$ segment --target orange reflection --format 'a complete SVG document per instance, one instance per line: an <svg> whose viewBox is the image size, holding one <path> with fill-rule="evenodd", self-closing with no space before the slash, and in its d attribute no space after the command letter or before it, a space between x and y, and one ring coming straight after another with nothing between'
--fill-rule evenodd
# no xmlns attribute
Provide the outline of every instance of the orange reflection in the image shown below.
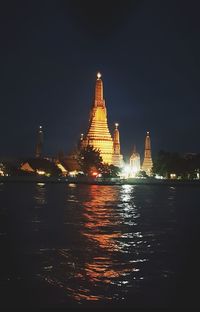
<svg viewBox="0 0 200 312"><path fill-rule="evenodd" d="M84 203L84 214L85 222L81 234L94 244L94 249L98 249L98 253L103 255L100 257L94 255L89 261L85 263L85 274L89 280L97 285L97 283L112 283L116 278L118 279L130 272L130 268L125 268L114 260L114 254L121 251L121 246L118 239L122 236L121 230L118 225L122 222L122 218L117 211L117 203L119 199L119 192L118 188L114 188L111 186L101 186L91 185L89 192L90 192L90 200ZM116 202L116 206L115 208L114 202Z"/></svg>
<svg viewBox="0 0 200 312"><path fill-rule="evenodd" d="M116 227L119 222L119 216L113 210L113 202L117 202L119 191L111 186L103 186L91 185L89 191L90 200L83 203L84 207L84 211L83 215L85 219L84 227L81 233L83 235L88 239L93 241L98 244L99 247L107 249L107 251L115 251L119 250L116 239L121 236L121 231L116 231ZM115 230L112 234L110 228L115 228Z"/></svg>
<svg viewBox="0 0 200 312"><path fill-rule="evenodd" d="M125 233L123 232L127 211L130 199L129 198L132 189L110 186L88 185L85 189L87 201L81 203L82 212L81 213L81 222L78 226L81 235L80 240L80 245L75 246L75 254L69 250L60 249L60 255L65 258L60 261L59 272L53 281L61 287L65 287L67 295L72 299L79 302L90 301L105 301L118 299L123 296L130 286L130 273L140 271L135 266L134 261L128 260L124 254L130 246L126 239L132 238L132 233ZM76 200L75 194L73 199ZM124 206L121 204L125 202Z"/></svg>

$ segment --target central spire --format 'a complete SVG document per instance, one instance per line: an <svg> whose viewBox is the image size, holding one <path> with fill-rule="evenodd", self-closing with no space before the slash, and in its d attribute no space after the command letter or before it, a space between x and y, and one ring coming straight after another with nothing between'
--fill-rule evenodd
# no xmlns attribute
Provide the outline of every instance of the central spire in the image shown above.
<svg viewBox="0 0 200 312"><path fill-rule="evenodd" d="M97 73L96 84L95 82L94 101L90 111L89 126L87 133L84 140L82 140L82 145L85 146L89 145L95 147L93 148L99 149L104 162L110 164L112 163L113 149L113 140L110 133L108 126L107 117L107 112L104 98L103 97L103 84L100 73Z"/></svg>
<svg viewBox="0 0 200 312"><path fill-rule="evenodd" d="M86 136L81 136L80 143L80 147L92 146L100 151L100 154L102 158L104 163L111 164L117 166L121 166L123 161L123 157L120 153L120 143L119 132L117 122L115 125L114 136L114 140L112 137L109 130L107 118L107 111L105 101L103 95L103 83L101 77L101 75L98 71L95 85L94 96L94 101L92 106L90 110L89 125Z"/></svg>

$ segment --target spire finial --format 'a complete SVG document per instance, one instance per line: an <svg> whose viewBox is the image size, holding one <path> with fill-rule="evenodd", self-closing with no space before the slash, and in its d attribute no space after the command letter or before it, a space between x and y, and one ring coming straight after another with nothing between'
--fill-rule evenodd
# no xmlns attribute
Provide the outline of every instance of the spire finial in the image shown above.
<svg viewBox="0 0 200 312"><path fill-rule="evenodd" d="M101 73L99 71L97 74L97 79L100 79L101 77Z"/></svg>
<svg viewBox="0 0 200 312"><path fill-rule="evenodd" d="M99 71L97 74L97 77L95 89L95 101L98 101L98 106L99 105L104 105L103 102L103 81L99 78L101 78L101 75ZM96 106L97 102L95 102L95 104Z"/></svg>
<svg viewBox="0 0 200 312"><path fill-rule="evenodd" d="M118 130L119 123L115 123L116 130L117 128Z"/></svg>

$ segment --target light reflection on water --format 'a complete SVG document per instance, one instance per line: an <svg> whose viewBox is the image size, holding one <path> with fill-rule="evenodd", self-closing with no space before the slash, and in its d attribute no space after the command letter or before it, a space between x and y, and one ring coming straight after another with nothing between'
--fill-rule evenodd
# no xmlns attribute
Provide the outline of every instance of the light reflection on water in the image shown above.
<svg viewBox="0 0 200 312"><path fill-rule="evenodd" d="M27 230L33 243L32 248L29 243L24 248L31 262L34 256L34 265L33 276L38 278L53 286L64 290L67 302L68 298L78 302L93 301L119 301L136 296L135 292L149 285L159 288L159 283L163 283L163 278L168 279L174 272L173 262L175 246L175 223L174 206L176 202L176 188L161 188L129 185L117 186L109 186L64 184L54 185L39 183L34 186L29 195L31 202L24 213L27 224Z"/></svg>
<svg viewBox="0 0 200 312"><path fill-rule="evenodd" d="M70 215L70 221L68 212L69 206L65 207L67 221L65 226L73 225L76 229L76 233L79 244L72 246L68 249L61 249L56 251L57 256L60 259L56 265L52 265L53 270L43 273L43 277L50 283L65 288L67 295L77 301L112 300L121 300L125 298L127 293L136 288L145 280L151 277L152 271L147 277L145 264L152 261L151 259L153 254L158 253L161 243L159 237L164 232L159 228L154 232L150 231L149 226L150 220L144 216L141 217L142 207L142 201L138 206L137 191L137 186L125 185L121 187L91 185L84 188L84 195L70 186L70 193L67 189L67 205L72 205L73 209ZM154 266L154 274L161 274L163 268ZM152 203L151 195L146 205L151 207ZM145 224L148 229L145 229ZM149 212L147 209L147 216Z"/></svg>
<svg viewBox="0 0 200 312"><path fill-rule="evenodd" d="M46 189L45 187L45 183L37 183L35 189L35 197L34 195L35 203L36 203L35 208L42 208L45 203L46 203L45 198Z"/></svg>

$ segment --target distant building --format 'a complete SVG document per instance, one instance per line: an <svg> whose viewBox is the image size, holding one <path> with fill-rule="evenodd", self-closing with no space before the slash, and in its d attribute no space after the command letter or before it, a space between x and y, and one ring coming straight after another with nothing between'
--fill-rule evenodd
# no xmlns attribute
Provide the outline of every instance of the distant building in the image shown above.
<svg viewBox="0 0 200 312"><path fill-rule="evenodd" d="M44 158L30 158L21 163L20 168L23 171L30 174L36 174L40 175L51 176L66 175L67 172L66 171L61 165L57 160L57 162Z"/></svg>
<svg viewBox="0 0 200 312"><path fill-rule="evenodd" d="M20 169L26 172L30 172L28 173L32 172L36 172L35 171L31 166L29 163L30 162L24 162L23 164L22 162Z"/></svg>
<svg viewBox="0 0 200 312"><path fill-rule="evenodd" d="M80 166L78 160L78 156L76 151L74 151L69 154L65 156L61 159L60 158L60 162L64 167L67 171L69 173L73 173L75 174L81 171Z"/></svg>
<svg viewBox="0 0 200 312"><path fill-rule="evenodd" d="M153 165L151 153L151 147L150 136L149 132L147 132L145 140L145 141L144 158L142 166L142 171L145 171L147 175L151 175L151 173Z"/></svg>
<svg viewBox="0 0 200 312"><path fill-rule="evenodd" d="M59 168L62 173L63 176L66 176L68 172L64 166L57 160L55 163L58 168Z"/></svg>
<svg viewBox="0 0 200 312"><path fill-rule="evenodd" d="M80 139L79 144L81 148L85 147L88 145L92 146L95 148L100 150L100 153L104 163L112 164L117 166L121 166L122 162L122 156L120 153L120 146L118 124L116 127L114 133L114 139L111 135L108 127L107 116L107 111L104 98L103 97L103 84L100 73L98 73L96 82L94 102L90 111L89 124L88 130L85 136L82 134Z"/></svg>
<svg viewBox="0 0 200 312"><path fill-rule="evenodd" d="M37 158L41 158L42 154L43 143L44 137L43 133L42 126L39 126L37 133L36 144L36 148L35 157Z"/></svg>
<svg viewBox="0 0 200 312"><path fill-rule="evenodd" d="M137 172L141 171L140 170L140 156L138 152L137 153L136 148L134 145L134 149L132 154L130 158L130 176L135 176Z"/></svg>

